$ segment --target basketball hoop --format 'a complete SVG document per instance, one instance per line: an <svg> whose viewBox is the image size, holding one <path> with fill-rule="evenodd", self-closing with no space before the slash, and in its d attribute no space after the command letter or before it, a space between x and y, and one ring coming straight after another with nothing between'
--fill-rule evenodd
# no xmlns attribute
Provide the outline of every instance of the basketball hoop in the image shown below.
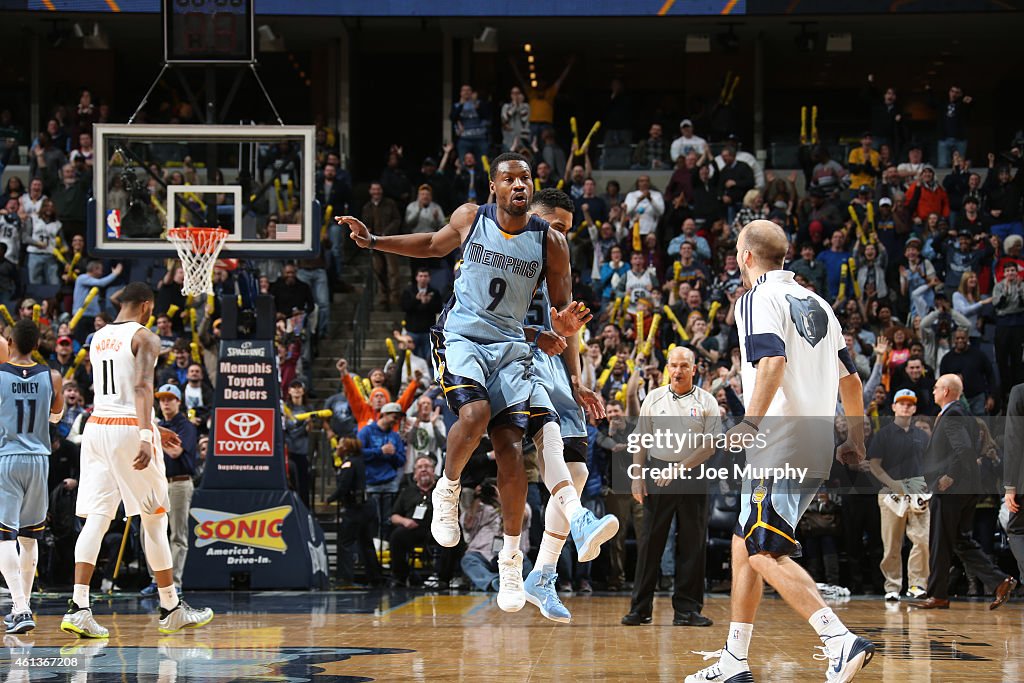
<svg viewBox="0 0 1024 683"><path fill-rule="evenodd" d="M182 263L184 278L182 294L196 296L213 293L213 272L215 263L229 233L227 229L217 228L178 227L169 229L167 238L174 246Z"/></svg>

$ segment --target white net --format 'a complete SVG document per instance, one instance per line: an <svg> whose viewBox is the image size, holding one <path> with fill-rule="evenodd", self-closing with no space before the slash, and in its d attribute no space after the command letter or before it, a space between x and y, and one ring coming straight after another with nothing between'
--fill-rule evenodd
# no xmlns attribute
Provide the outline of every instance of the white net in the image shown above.
<svg viewBox="0 0 1024 683"><path fill-rule="evenodd" d="M228 235L228 230L217 228L173 228L168 231L167 238L175 247L183 267L184 279L182 290L183 295L196 296L213 293L213 272L215 263Z"/></svg>

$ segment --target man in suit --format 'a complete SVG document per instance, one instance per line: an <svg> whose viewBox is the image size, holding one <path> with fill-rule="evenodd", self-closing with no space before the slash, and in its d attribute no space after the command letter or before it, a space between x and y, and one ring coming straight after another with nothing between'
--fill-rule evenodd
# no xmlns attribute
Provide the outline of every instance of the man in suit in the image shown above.
<svg viewBox="0 0 1024 683"><path fill-rule="evenodd" d="M989 609L996 609L1008 599L1018 582L998 569L971 536L975 508L981 493L980 473L977 465L979 429L975 418L968 413L960 401L964 387L959 376L947 374L939 377L933 390L934 403L941 408L934 425L925 465L925 478L934 495L931 500L929 581L927 588L928 598L913 606L925 609L949 609L948 580L952 552L959 556L967 572L979 578L995 595Z"/></svg>
<svg viewBox="0 0 1024 683"><path fill-rule="evenodd" d="M1011 388L1007 406L1004 449L1004 468L1005 502L1011 514L1007 526L1009 544L1016 559L1022 576L1024 576L1024 492L1024 436L1024 382Z"/></svg>

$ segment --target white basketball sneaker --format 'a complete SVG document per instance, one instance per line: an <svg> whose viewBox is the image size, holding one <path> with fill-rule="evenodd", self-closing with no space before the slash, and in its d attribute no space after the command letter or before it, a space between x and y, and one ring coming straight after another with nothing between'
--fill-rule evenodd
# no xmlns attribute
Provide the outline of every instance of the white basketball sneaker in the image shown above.
<svg viewBox="0 0 1024 683"><path fill-rule="evenodd" d="M439 479L431 495L433 510L430 529L432 535L439 545L446 547L456 547L461 539L461 533L458 515L461 485L457 483L452 487L444 486Z"/></svg>
<svg viewBox="0 0 1024 683"><path fill-rule="evenodd" d="M870 641L848 631L844 634L823 639L824 646L817 646L822 652L813 656L817 660L828 660L829 664L826 673L826 683L845 683L852 680L857 673L871 661L875 652L875 645Z"/></svg>
<svg viewBox="0 0 1024 683"><path fill-rule="evenodd" d="M705 661L717 657L717 662L697 672L686 677L685 683L755 683L746 659L737 659L726 647L721 650L712 652L694 652L704 656Z"/></svg>
<svg viewBox="0 0 1024 683"><path fill-rule="evenodd" d="M526 597L522 573L523 569L523 553L518 549L512 554L506 554L503 549L498 555L499 587L497 601L499 608L507 612L516 612L523 608L526 602Z"/></svg>

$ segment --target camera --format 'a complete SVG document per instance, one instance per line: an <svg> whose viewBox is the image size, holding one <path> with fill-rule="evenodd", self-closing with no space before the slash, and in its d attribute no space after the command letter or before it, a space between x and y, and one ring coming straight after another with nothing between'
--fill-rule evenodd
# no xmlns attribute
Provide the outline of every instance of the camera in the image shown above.
<svg viewBox="0 0 1024 683"><path fill-rule="evenodd" d="M498 494L496 486L496 482L492 479L487 479L479 485L479 490L473 494L477 498L483 503L494 507L498 507Z"/></svg>

